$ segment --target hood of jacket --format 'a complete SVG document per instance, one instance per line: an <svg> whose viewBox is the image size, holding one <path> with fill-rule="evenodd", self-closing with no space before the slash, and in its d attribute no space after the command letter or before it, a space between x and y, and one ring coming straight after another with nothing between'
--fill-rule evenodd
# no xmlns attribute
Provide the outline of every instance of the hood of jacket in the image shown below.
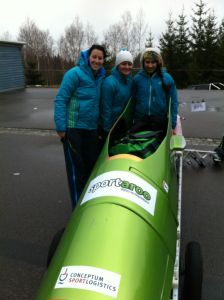
<svg viewBox="0 0 224 300"><path fill-rule="evenodd" d="M88 61L89 53L89 49L81 51L79 57L77 61L77 66L79 66L83 71L89 73L87 74L91 74L94 77L93 71L89 65L89 59ZM96 78L98 78L105 75L105 69L102 67L100 67L99 72L98 70Z"/></svg>

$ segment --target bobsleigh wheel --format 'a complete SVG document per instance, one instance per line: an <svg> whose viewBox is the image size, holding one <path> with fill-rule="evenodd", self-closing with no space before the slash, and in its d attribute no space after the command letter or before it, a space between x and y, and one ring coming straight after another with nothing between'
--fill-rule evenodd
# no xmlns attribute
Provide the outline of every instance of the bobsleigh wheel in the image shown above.
<svg viewBox="0 0 224 300"><path fill-rule="evenodd" d="M59 243L64 232L65 228L60 229L58 232L57 231L53 238L50 245L47 258L47 267L48 267L55 252Z"/></svg>
<svg viewBox="0 0 224 300"><path fill-rule="evenodd" d="M183 299L186 300L201 300L202 290L203 266L202 256L200 244L196 242L189 242L187 245L185 255L185 270L184 274L183 293Z"/></svg>

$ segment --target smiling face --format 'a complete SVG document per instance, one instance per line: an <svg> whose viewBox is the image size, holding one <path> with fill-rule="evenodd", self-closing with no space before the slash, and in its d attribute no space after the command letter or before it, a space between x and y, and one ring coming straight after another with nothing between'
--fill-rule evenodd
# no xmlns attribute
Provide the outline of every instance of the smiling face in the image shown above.
<svg viewBox="0 0 224 300"><path fill-rule="evenodd" d="M97 72L102 66L104 62L104 55L103 51L96 49L94 49L89 56L89 64L94 73L98 73Z"/></svg>
<svg viewBox="0 0 224 300"><path fill-rule="evenodd" d="M131 72L133 65L131 62L127 62L123 61L125 62L120 63L117 68L118 68L118 71L123 75L128 76Z"/></svg>
<svg viewBox="0 0 224 300"><path fill-rule="evenodd" d="M147 73L152 74L155 72L158 66L158 65L157 61L150 59L145 59L144 62L144 68Z"/></svg>

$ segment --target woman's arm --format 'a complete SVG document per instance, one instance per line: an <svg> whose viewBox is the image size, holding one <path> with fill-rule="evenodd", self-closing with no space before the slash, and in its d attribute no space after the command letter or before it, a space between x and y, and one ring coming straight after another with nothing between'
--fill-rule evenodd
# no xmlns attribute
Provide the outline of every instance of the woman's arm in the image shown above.
<svg viewBox="0 0 224 300"><path fill-rule="evenodd" d="M112 77L109 77L105 79L102 85L101 104L101 118L102 126L104 131L109 132L109 131L113 125L112 123L112 119L113 101L115 93L115 86L112 81L111 78Z"/></svg>
<svg viewBox="0 0 224 300"><path fill-rule="evenodd" d="M55 99L54 106L54 118L56 127L56 131L60 133L60 137L66 130L67 124L67 107L71 98L75 91L77 87L78 83L78 77L76 73L74 68L73 68L66 73L63 79L58 93Z"/></svg>
<svg viewBox="0 0 224 300"><path fill-rule="evenodd" d="M178 106L178 99L176 87L174 82L171 86L170 90L171 102L171 111L172 125L173 130L176 126L177 122Z"/></svg>

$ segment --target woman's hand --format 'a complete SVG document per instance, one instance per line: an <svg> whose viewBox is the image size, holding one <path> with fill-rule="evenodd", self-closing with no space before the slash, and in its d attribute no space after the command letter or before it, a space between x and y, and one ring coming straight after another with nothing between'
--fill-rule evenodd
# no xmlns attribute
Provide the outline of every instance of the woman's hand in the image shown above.
<svg viewBox="0 0 224 300"><path fill-rule="evenodd" d="M64 132L57 132L58 136L61 138L65 138L65 134L67 133Z"/></svg>

